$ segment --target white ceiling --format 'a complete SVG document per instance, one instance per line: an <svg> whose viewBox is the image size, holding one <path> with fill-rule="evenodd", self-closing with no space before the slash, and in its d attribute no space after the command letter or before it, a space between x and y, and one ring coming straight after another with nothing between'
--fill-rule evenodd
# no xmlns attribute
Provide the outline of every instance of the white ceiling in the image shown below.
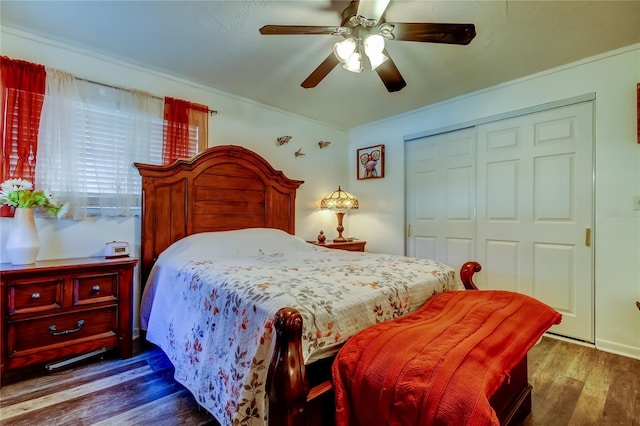
<svg viewBox="0 0 640 426"><path fill-rule="evenodd" d="M265 24L339 26L342 11L350 1L323 0L145 1L20 1L2 0L0 4L1 24L200 83L216 89L309 117L337 127L347 129L611 50L640 42L640 1L554 1L480 0L472 1L392 0L385 15L388 22L474 23L478 36L467 46L399 41L388 41L387 49L407 83L407 87L396 93L388 93L377 74L369 70L357 75L337 67L314 89L303 89L299 84L331 53L333 44L343 38L328 35L262 36L257 30Z"/></svg>

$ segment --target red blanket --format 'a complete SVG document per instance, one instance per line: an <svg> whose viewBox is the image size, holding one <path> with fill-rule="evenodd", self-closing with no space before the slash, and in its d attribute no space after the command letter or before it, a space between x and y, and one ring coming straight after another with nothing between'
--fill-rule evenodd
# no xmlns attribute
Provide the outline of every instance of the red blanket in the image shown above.
<svg viewBox="0 0 640 426"><path fill-rule="evenodd" d="M488 400L516 365L550 326L561 322L561 315L550 307L530 297L514 292L488 291L450 291L434 296L421 308L409 316L378 324L363 331L350 339L339 352L333 365L337 426L372 425L498 425L498 419Z"/></svg>

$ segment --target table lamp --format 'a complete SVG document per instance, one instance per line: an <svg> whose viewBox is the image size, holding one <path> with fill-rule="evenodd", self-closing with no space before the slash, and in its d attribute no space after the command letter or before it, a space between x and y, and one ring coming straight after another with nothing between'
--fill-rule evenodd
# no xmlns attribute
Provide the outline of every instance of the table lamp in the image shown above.
<svg viewBox="0 0 640 426"><path fill-rule="evenodd" d="M347 209L359 209L359 202L355 196L342 190L340 185L337 190L323 198L320 205L321 209L335 210L338 221L338 227L336 228L338 232L338 237L333 240L335 242L343 242L347 241L342 234L344 228L342 224L344 215Z"/></svg>

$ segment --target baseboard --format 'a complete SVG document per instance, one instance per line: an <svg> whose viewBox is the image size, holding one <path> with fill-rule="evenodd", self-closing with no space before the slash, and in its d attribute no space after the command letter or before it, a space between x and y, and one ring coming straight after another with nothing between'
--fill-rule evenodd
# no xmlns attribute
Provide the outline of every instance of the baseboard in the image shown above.
<svg viewBox="0 0 640 426"><path fill-rule="evenodd" d="M545 333L544 336L547 337L558 340L578 345L583 346L585 347L596 348L595 344L579 340L566 337L550 333Z"/></svg>
<svg viewBox="0 0 640 426"><path fill-rule="evenodd" d="M635 359L640 360L640 347L629 346L605 340L600 339L596 339L596 348L603 351Z"/></svg>
<svg viewBox="0 0 640 426"><path fill-rule="evenodd" d="M626 345L622 345L617 343L601 339L596 339L596 343L594 344L573 339L549 333L545 333L544 336L550 338L567 342L582 346L594 348L606 352L631 358L640 360L640 348Z"/></svg>

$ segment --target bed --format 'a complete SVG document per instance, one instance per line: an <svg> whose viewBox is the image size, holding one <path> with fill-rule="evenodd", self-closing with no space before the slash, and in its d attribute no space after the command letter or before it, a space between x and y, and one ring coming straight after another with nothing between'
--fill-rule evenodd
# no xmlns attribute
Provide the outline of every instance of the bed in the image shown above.
<svg viewBox="0 0 640 426"><path fill-rule="evenodd" d="M295 191L304 182L288 178L256 153L242 147L229 145L213 147L190 159L178 160L167 167L135 163L142 177L141 272L145 285L141 313L141 324L147 339L161 347L176 366L176 377L221 424L319 425L333 423L333 392L330 375L333 354L355 329L366 327L360 320L376 323L405 315L415 310L434 294L455 289L474 288L472 277L481 267L475 262L466 263L460 272L460 282L451 268L436 262L380 254L332 251L308 244L295 236ZM494 393L491 403L503 425L521 419L530 411L530 395L525 356L511 372L510 379ZM360 283L347 285L356 293L345 293L345 286L326 284L340 282L347 275L356 276ZM227 329L209 318L215 314L228 318ZM326 317L345 310L342 301L355 315L348 317ZM214 290L207 286L210 281L222 282L222 286ZM265 293L271 293L266 307L253 302L265 300ZM232 292L239 287L249 301ZM374 288L373 296L363 292ZM304 282L314 284L304 288Z"/></svg>

